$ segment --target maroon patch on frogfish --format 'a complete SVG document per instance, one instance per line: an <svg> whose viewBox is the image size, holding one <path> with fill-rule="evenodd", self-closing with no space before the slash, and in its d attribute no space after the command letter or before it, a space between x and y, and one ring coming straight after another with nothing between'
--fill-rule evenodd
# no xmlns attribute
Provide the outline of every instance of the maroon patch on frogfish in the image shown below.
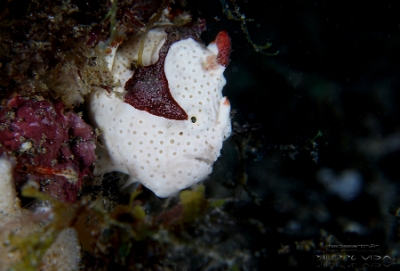
<svg viewBox="0 0 400 271"><path fill-rule="evenodd" d="M125 85L127 92L124 98L124 101L139 110L144 110L151 114L161 117L177 120L187 120L188 116L187 114L174 99L171 95L166 77L164 71L164 59L160 58L158 62L149 66L142 66L137 68L132 78L127 81Z"/></svg>
<svg viewBox="0 0 400 271"><path fill-rule="evenodd" d="M205 22L201 21L191 27L182 27L178 28L174 27L170 27L165 30L168 35L166 40L159 52L159 58L156 63L148 66L139 66L135 71L133 76L126 82L125 87L126 93L124 97L124 101L139 110L144 110L151 114L169 119L180 120L188 120L188 115L182 108L173 98L169 88L168 81L165 75L164 68L165 59L171 45L175 42L183 39L192 38L197 41L200 40L199 36L204 27L199 27L200 24Z"/></svg>

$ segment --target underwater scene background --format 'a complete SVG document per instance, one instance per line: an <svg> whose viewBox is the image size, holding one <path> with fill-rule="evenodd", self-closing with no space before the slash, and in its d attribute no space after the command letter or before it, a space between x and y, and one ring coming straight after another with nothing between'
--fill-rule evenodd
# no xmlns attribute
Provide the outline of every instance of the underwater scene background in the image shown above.
<svg viewBox="0 0 400 271"><path fill-rule="evenodd" d="M64 229L74 229L78 237L79 256L74 255L79 270L266 270L270 269L365 270L382 268L397 269L400 256L399 230L400 206L400 108L400 64L400 5L395 1L352 3L341 1L243 1L239 0L135 1L45 1L11 0L0 3L0 63L1 119L0 154L14 159L13 179L22 211L31 213L23 221L40 224L21 237L10 239L8 233L14 231L15 223L0 224L8 242L0 251L18 251L18 262L2 267L6 270L54 270L42 261L43 257L64 259L55 252L52 257L45 253ZM100 133L93 128L87 108L87 96L95 87L110 91L116 86L107 68L105 48L113 46L125 37L150 30L168 6L170 21L185 11L195 23L198 18L205 19L206 27L200 36L206 45L212 42L220 31L225 30L231 39L230 61L224 73L227 82L222 93L230 99L232 132L223 147L210 175L197 185L164 200L142 186L123 187L128 176L116 172L93 176L94 146ZM48 117L54 131L64 130L68 133L54 137L54 144L25 140L32 131L25 127L25 139L17 138L12 127L21 122L12 115L25 111L39 119L45 112L57 112ZM70 156L68 161L59 158L58 152ZM189 22L184 20L174 25L181 27ZM75 270L71 266L61 270Z"/></svg>

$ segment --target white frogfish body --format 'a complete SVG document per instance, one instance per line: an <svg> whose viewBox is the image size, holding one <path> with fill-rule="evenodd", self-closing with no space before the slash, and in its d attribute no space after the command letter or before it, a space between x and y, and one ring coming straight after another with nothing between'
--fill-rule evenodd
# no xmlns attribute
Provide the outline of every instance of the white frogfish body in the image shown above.
<svg viewBox="0 0 400 271"><path fill-rule="evenodd" d="M223 73L226 68L215 61L219 50L215 43L206 47L190 38L181 40L172 44L165 58L164 69L170 92L173 98L186 113L188 118L184 120L178 120L157 116L143 110L139 110L122 100L121 95L124 91L123 86L131 78L133 73L130 69L131 64L137 57L137 53L133 55L138 45L138 39L132 39L124 42L113 58L112 72L115 80L120 82L122 87L111 93L101 89L92 92L89 108L94 122L100 130L100 140L102 144L98 149L102 148L94 174L101 174L112 171L122 172L131 176L129 182L139 182L151 190L159 197L167 197L202 180L211 173L213 164L219 156L223 141L231 134L230 111L230 105L228 99L222 96L222 90L226 82ZM164 42L166 36L161 29L151 31L147 34L143 59L143 63L151 64L157 61L159 49Z"/></svg>

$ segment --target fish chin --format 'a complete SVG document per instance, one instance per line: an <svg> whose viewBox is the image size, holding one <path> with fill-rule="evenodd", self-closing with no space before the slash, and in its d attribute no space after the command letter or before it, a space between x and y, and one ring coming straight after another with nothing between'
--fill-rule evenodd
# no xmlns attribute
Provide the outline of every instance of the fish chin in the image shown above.
<svg viewBox="0 0 400 271"><path fill-rule="evenodd" d="M143 185L154 192L157 196L162 198L171 196L175 194L181 190L189 187L205 178L210 174L212 170L212 165L202 160L195 159L191 159L184 162L177 162L171 161L168 166L169 170L164 172L154 173L152 178L144 177L139 177Z"/></svg>

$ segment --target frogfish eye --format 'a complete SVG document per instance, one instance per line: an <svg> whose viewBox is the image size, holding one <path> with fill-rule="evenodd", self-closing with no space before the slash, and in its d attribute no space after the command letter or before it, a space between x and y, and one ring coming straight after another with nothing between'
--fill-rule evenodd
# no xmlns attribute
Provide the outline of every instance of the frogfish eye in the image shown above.
<svg viewBox="0 0 400 271"><path fill-rule="evenodd" d="M191 117L191 119L192 123L196 123L197 120L196 117L192 116L194 117Z"/></svg>

